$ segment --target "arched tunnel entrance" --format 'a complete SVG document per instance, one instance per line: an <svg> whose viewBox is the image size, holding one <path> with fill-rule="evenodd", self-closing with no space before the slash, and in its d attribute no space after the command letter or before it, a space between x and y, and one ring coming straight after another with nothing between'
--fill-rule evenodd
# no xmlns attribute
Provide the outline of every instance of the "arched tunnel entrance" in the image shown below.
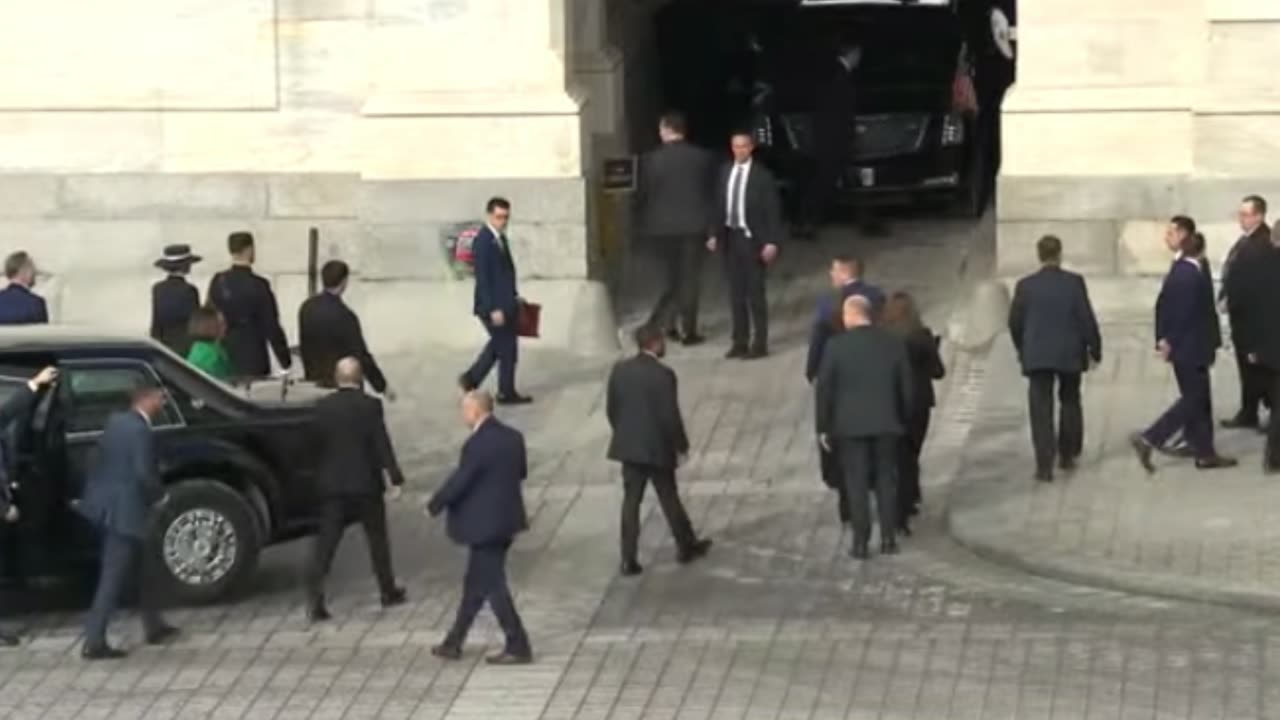
<svg viewBox="0 0 1280 720"><path fill-rule="evenodd" d="M624 82L630 145L641 152L657 143L655 126L660 112L679 109L689 120L691 141L719 151L734 130L750 130L756 135L760 154L782 178L792 202L805 192L819 158L839 156L837 204L925 205L977 216L989 205L999 164L999 111L1004 93L1014 78L1012 38L999 28L1014 26L1016 0L644 0L629 3L623 16L627 75ZM830 123L835 112L845 132L824 133L815 129ZM846 91L849 102L832 101ZM840 71L851 57L856 66Z"/></svg>

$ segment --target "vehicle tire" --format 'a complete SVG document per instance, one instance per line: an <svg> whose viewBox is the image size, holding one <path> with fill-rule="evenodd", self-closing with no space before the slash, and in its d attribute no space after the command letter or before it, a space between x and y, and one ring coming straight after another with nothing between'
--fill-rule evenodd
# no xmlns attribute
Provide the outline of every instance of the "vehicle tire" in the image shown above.
<svg viewBox="0 0 1280 720"><path fill-rule="evenodd" d="M156 574L156 591L171 604L205 604L225 598L251 576L256 567L263 541L250 501L233 488L223 483L209 480L188 480L168 487L168 501L158 510L149 550Z"/></svg>

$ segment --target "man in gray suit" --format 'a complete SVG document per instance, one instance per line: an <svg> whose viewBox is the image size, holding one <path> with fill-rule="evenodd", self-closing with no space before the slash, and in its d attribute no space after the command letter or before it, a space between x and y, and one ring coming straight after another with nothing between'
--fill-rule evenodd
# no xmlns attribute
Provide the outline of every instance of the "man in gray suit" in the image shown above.
<svg viewBox="0 0 1280 720"><path fill-rule="evenodd" d="M140 565L139 604L147 644L163 644L179 632L163 620L148 582L151 575L146 543L149 533L152 508L166 500L156 461L151 423L165 405L165 395L158 386L136 388L131 395L131 408L112 415L99 442L97 460L88 477L78 510L100 533L102 540L100 576L93 601L85 621L85 638L81 656L88 660L118 659L127 653L108 645L106 635L107 626L135 565Z"/></svg>
<svg viewBox="0 0 1280 720"><path fill-rule="evenodd" d="M695 345L704 341L697 331L697 322L704 244L713 229L713 187L716 165L711 153L686 141L686 121L682 114L671 112L661 118L659 128L662 145L642 157L637 199L644 234L658 256L663 268L664 288L649 318L649 323L665 329L673 339L679 339L686 345ZM679 314L680 328L675 324Z"/></svg>
<svg viewBox="0 0 1280 720"><path fill-rule="evenodd" d="M853 532L852 557L861 560L869 556L870 521L869 492L874 476L882 554L895 554L898 550L894 533L898 524L896 497L899 444L904 433L907 411L913 404L912 370L904 343L895 336L871 324L872 306L864 296L853 295L843 301L843 320L847 331L832 338L825 348L815 386L816 423L819 442L825 451L838 453L846 487Z"/></svg>

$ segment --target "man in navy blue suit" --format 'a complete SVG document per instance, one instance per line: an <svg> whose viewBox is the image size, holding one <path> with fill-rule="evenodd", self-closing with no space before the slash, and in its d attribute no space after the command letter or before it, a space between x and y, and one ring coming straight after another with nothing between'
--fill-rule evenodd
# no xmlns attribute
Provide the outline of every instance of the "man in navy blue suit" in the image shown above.
<svg viewBox="0 0 1280 720"><path fill-rule="evenodd" d="M1214 448L1212 417L1210 372L1220 341L1212 287L1198 260L1188 251L1196 241L1195 223L1187 216L1172 217L1166 232L1166 244L1176 257L1165 278L1156 304L1155 317L1156 350L1172 367L1181 397L1145 431L1133 435L1130 440L1141 465L1149 472L1155 472L1152 451L1163 447L1176 432L1182 430L1195 458L1196 468L1204 470L1236 466L1236 460L1220 456Z"/></svg>
<svg viewBox="0 0 1280 720"><path fill-rule="evenodd" d="M880 288L863 280L864 264L860 258L842 255L832 260L829 270L829 275L834 293L824 294L819 302L814 323L812 327L806 366L806 378L811 384L817 375L826 343L835 332L840 322L840 309L844 300L853 295L862 295L870 302L874 318L878 316L885 303L885 295Z"/></svg>
<svg viewBox="0 0 1280 720"><path fill-rule="evenodd" d="M489 340L471 367L458 378L463 391L472 391L481 385L496 362L499 373L497 403L502 404L528 404L532 398L517 392L515 386L518 340L517 329L520 301L517 289L516 272L508 240L505 233L511 214L510 201L500 197L493 197L486 204L487 222L475 237L472 245L475 282L473 311L489 334Z"/></svg>
<svg viewBox="0 0 1280 720"><path fill-rule="evenodd" d="M476 615L487 601L506 635L504 651L485 659L489 664L504 665L527 664L533 660L529 639L513 602L506 577L506 559L514 537L528 527L521 486L527 475L526 449L523 434L492 417L493 399L484 391L471 391L464 396L461 406L462 419L472 432L463 447L459 465L429 501L427 508L432 517L448 510L447 530L449 537L457 543L470 547L462 597L454 624L441 644L431 648L434 656L454 661L461 657L463 644Z"/></svg>
<svg viewBox="0 0 1280 720"><path fill-rule="evenodd" d="M103 541L100 573L94 597L85 621L82 657L89 660L124 658L126 652L109 646L106 635L107 626L135 565L140 566L139 601L141 619L148 644L163 644L177 634L177 629L164 622L156 604L157 598L149 586L151 559L146 545L153 507L164 502L165 495L156 460L151 423L164 407L165 393L156 385L133 390L130 409L111 415L98 445L96 462L86 481L84 494L76 509L99 531Z"/></svg>
<svg viewBox="0 0 1280 720"><path fill-rule="evenodd" d="M33 259L26 251L18 251L8 256L5 261L4 272L9 284L0 293L0 325L46 324L49 322L46 301L31 291L36 282L37 270Z"/></svg>

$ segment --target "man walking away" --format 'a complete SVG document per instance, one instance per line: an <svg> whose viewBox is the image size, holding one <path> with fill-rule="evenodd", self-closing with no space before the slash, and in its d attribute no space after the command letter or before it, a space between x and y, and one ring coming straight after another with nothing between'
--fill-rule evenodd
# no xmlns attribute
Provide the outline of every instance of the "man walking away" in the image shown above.
<svg viewBox="0 0 1280 720"><path fill-rule="evenodd" d="M1221 422L1224 428L1260 428L1259 405L1267 401L1268 391L1264 370L1247 359L1258 339L1250 334L1251 328L1261 328L1264 323L1263 318L1253 317L1259 313L1269 316L1273 308L1252 303L1248 299L1261 289L1249 286L1257 278L1263 282L1274 281L1254 272L1257 268L1251 265L1251 260L1268 255L1271 251L1271 231L1266 222L1267 204L1263 198L1252 194L1242 200L1238 213L1238 219L1242 235L1233 246L1223 264L1220 300L1225 301L1239 376L1241 399L1240 409L1234 416Z"/></svg>
<svg viewBox="0 0 1280 720"><path fill-rule="evenodd" d="M26 251L19 251L7 256L4 269L8 284L0 293L0 325L46 324L49 322L46 301L32 292L36 284L37 268L31 256Z"/></svg>
<svg viewBox="0 0 1280 720"><path fill-rule="evenodd" d="M358 317L342 299L347 287L350 271L347 263L337 260L330 260L320 269L323 289L321 293L304 301L299 310L299 344L305 379L323 387L335 387L334 372L341 358L355 357L361 365L362 374L376 392L385 396L390 400L394 399L383 374L367 346Z"/></svg>
<svg viewBox="0 0 1280 720"><path fill-rule="evenodd" d="M660 260L664 276L664 287L650 316L649 323L667 330L671 338L680 340L686 347L703 342L697 325L705 237L714 229L712 188L715 181L716 162L709 152L686 141L687 121L683 114L672 112L662 116L658 127L662 145L642 157L637 200L644 233Z"/></svg>
<svg viewBox="0 0 1280 720"><path fill-rule="evenodd" d="M473 311L489 335L489 340L471 367L459 377L459 384L466 393L481 386L496 362L498 366L498 403L509 405L527 404L533 399L516 391L515 378L518 356L518 321L520 301L517 289L517 275L509 243L505 233L511 214L511 204L505 198L493 197L486 204L487 223L475 236L472 244L475 278Z"/></svg>
<svg viewBox="0 0 1280 720"><path fill-rule="evenodd" d="M820 298L811 331L806 366L806 378L811 384L817 374L826 342L842 322L842 302L852 295L861 295L870 302L873 320L881 313L886 301L885 294L879 287L863 280L864 264L861 259L853 256L839 255L830 262L829 275L834 293L826 293Z"/></svg>
<svg viewBox="0 0 1280 720"><path fill-rule="evenodd" d="M1217 319L1211 284L1199 261L1190 250L1195 243L1195 224L1188 216L1176 216L1170 221L1164 241L1176 257L1165 278L1156 304L1155 317L1156 350L1172 367L1181 397L1144 432L1133 434L1131 441L1140 463L1149 472L1155 472L1151 457L1153 450L1164 447L1175 433L1181 430L1194 455L1196 467L1203 470L1236 466L1236 460L1221 457L1214 448L1210 372L1218 346Z"/></svg>
<svg viewBox="0 0 1280 720"><path fill-rule="evenodd" d="M527 475L526 447L522 434L492 417L493 399L484 391L471 391L464 396L461 407L462 420L472 432L462 449L459 465L428 502L428 510L432 517L448 510L447 532L452 541L470 548L463 593L454 623L442 643L432 648L432 655L449 660L460 660L465 639L480 609L487 601L506 636L505 650L486 659L489 664L502 665L528 664L533 660L528 637L511 597L506 574L506 560L514 537L528 528L521 486Z"/></svg>
<svg viewBox="0 0 1280 720"><path fill-rule="evenodd" d="M768 313L765 284L767 267L775 260L785 231L776 181L767 168L753 162L754 140L749 132L737 132L731 138L732 161L720 171L716 208L720 219L716 224L718 234L707 241L708 250L721 252L729 292L732 323L732 345L725 358L750 359L765 357L768 352Z"/></svg>
<svg viewBox="0 0 1280 720"><path fill-rule="evenodd" d="M189 246L184 244L166 245L162 258L155 261L155 266L166 273L166 278L152 285L152 317L150 327L150 336L163 344L181 357L186 357L192 344L188 331L188 325L193 313L200 307L198 289L186 279L195 263L201 262L202 257L192 254Z"/></svg>
<svg viewBox="0 0 1280 720"><path fill-rule="evenodd" d="M363 528L384 609L399 605L407 600L404 589L396 585L392 569L384 497L389 491L395 498L404 482L386 427L381 402L363 392L364 379L359 359L347 357L338 361L333 374L339 390L318 401L315 415L312 446L319 455L317 484L321 500L320 525L307 578L307 617L312 622L326 621L331 617L325 605L323 583L347 525L357 520Z"/></svg>
<svg viewBox="0 0 1280 720"><path fill-rule="evenodd" d="M820 444L829 451L838 452L845 480L853 530L852 557L860 560L868 558L871 529L869 495L874 480L882 554L893 554L898 551L895 535L898 520L896 506L898 446L905 431L906 415L913 402L912 372L903 342L871 323L871 305L865 297L856 294L845 300L842 309L846 331L832 339L825 351L815 387L816 428Z"/></svg>
<svg viewBox="0 0 1280 720"><path fill-rule="evenodd" d="M82 657L88 660L119 659L127 653L108 645L106 631L124 588L128 586L135 567L139 568L138 599L141 619L147 644L163 644L177 634L177 629L167 624L161 616L153 583L157 558L148 541L152 510L167 500L157 465L151 423L164 407L165 394L158 385L136 388L131 394L131 409L112 414L98 443L96 461L86 481L83 496L77 509L102 536L101 568L95 595L85 620Z"/></svg>
<svg viewBox="0 0 1280 720"><path fill-rule="evenodd" d="M1056 443L1056 455L1061 469L1072 471L1082 450L1083 436L1083 414L1081 402L1081 376L1091 361L1096 364L1101 362L1103 343L1083 276L1062 269L1062 243L1056 236L1046 235L1037 242L1037 250L1042 269L1018 280L1008 316L1009 331L1024 373L1029 379L1028 397L1031 431L1036 463L1036 479L1051 483L1055 448L1053 389L1056 381L1060 407Z"/></svg>
<svg viewBox="0 0 1280 720"><path fill-rule="evenodd" d="M25 418L42 390L51 386L57 380L58 374L57 368L49 367L42 370L17 391L0 406L0 436L7 437L9 428L21 418ZM21 520L20 509L12 492L11 479L8 475L14 464L9 462L6 453L14 451L10 445L0 439L0 522L9 525L6 541L17 541L11 527ZM10 631L0 630L0 647L14 647L21 643L19 635Z"/></svg>
<svg viewBox="0 0 1280 720"><path fill-rule="evenodd" d="M1266 388L1273 408L1280 402L1280 326L1274 315L1274 309L1280 306L1280 234L1273 232L1270 242L1265 246L1250 246L1242 250L1232 274L1239 277L1239 292L1228 299L1234 306L1248 308L1242 318L1246 324L1242 328L1250 342L1246 349L1246 361L1255 373L1258 386ZM1280 473L1280 423L1273 417L1266 427L1266 448L1264 452L1263 469L1267 474Z"/></svg>
<svg viewBox="0 0 1280 720"><path fill-rule="evenodd" d="M291 357L285 334L279 322L278 308L275 296L268 281L252 271L255 258L255 240L249 232L234 232L228 236L228 250L232 257L232 268L216 274L211 281L206 299L221 312L228 326L225 344L236 376L244 378L261 378L270 375L270 363L266 349L269 344L281 369L288 370L291 366Z"/></svg>
<svg viewBox="0 0 1280 720"><path fill-rule="evenodd" d="M634 576L643 572L637 556L641 504L646 486L651 482L676 543L679 563L685 564L705 555L711 546L711 540L697 538L676 487L676 469L688 457L689 445L679 406L676 374L660 361L665 353L665 343L659 326L645 325L634 332L638 354L615 364L607 383L606 412L612 431L607 457L622 464L624 495L621 514L621 575Z"/></svg>

